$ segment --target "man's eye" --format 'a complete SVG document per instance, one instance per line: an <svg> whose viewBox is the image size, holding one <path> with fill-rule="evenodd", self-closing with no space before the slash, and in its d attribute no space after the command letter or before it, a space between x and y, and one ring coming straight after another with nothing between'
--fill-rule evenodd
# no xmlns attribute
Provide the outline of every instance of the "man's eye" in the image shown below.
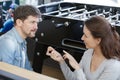
<svg viewBox="0 0 120 80"><path fill-rule="evenodd" d="M37 23L35 21L31 21L32 24Z"/></svg>
<svg viewBox="0 0 120 80"><path fill-rule="evenodd" d="M35 23L33 20L31 23Z"/></svg>

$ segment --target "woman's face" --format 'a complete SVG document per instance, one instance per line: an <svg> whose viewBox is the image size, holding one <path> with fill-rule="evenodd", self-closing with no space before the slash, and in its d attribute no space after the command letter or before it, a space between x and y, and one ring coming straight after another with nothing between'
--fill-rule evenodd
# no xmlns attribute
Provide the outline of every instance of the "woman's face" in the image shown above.
<svg viewBox="0 0 120 80"><path fill-rule="evenodd" d="M99 44L101 40L100 38L94 38L91 33L87 28L88 27L84 26L83 31L84 34L83 35L81 39L83 40L86 46L86 48L93 48L93 49L99 46Z"/></svg>

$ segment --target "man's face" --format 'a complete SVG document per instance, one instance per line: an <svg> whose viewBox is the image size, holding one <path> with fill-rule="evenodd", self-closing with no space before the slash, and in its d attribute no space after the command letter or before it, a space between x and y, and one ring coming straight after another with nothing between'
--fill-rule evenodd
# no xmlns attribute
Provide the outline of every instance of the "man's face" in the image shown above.
<svg viewBox="0 0 120 80"><path fill-rule="evenodd" d="M25 38L26 37L35 37L35 34L38 28L38 26L39 18L37 17L31 16L27 16L29 17L22 22L21 31Z"/></svg>

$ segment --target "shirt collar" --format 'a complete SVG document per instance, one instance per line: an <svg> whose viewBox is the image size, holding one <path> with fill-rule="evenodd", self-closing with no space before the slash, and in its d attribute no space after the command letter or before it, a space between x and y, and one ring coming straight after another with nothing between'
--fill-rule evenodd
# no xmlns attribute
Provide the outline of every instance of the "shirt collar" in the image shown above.
<svg viewBox="0 0 120 80"><path fill-rule="evenodd" d="M12 31L14 32L16 39L18 42L19 43L21 44L22 43L26 44L26 40L22 38L18 32L17 31L15 27L13 27Z"/></svg>

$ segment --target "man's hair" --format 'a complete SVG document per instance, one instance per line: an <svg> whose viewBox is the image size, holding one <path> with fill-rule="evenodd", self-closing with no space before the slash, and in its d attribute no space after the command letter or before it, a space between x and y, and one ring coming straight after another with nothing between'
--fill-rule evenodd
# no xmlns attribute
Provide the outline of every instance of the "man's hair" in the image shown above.
<svg viewBox="0 0 120 80"><path fill-rule="evenodd" d="M16 10L15 8L14 15L14 24L16 24L16 20L19 19L21 19L23 22L26 18L27 19L28 16L32 16L39 17L40 19L41 15L40 10L37 8L31 5L23 5L19 6Z"/></svg>

